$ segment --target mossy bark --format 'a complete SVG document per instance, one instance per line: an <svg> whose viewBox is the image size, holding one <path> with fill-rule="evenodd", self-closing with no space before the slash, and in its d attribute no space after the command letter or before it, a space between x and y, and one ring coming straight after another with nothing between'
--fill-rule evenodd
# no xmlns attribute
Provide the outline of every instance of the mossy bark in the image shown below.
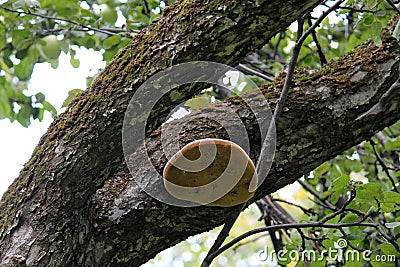
<svg viewBox="0 0 400 267"><path fill-rule="evenodd" d="M287 100L286 108L277 122L277 149L271 170L267 178L257 192L253 200L273 192L295 181L329 159L364 140L368 139L378 131L400 119L400 94L395 95L382 113L357 120L360 115L365 113L378 102L382 95L399 79L400 57L400 43L387 35L382 47L378 48L369 41L354 52L343 56L340 60L331 62L325 67L317 71L298 69ZM107 263L112 256L114 260L124 258L130 264L135 266L155 256L154 248L165 249L191 236L213 228L224 223L231 210L227 209L211 207L180 208L159 203L142 191L130 174L126 166L122 163L105 183L104 187L97 191L93 200L97 233L96 238L108 245L103 257ZM258 159L261 141L257 123L251 111L240 97L232 97L207 109L207 118L199 118L200 110L189 115L185 121L192 121L189 125L177 120L170 123L180 134L181 146L200 138L219 138L228 139L228 135L218 122L227 119L226 110L232 110L241 118L247 130L251 144L250 156L254 162ZM154 180L158 177L145 177L151 168L156 168L160 174L166 162L163 147L171 145L168 141L161 144L161 129L157 129L147 140L146 147L141 148L129 161L144 173L134 178ZM278 77L273 84L262 88L271 108L275 107L284 79ZM142 160L145 153L149 153L153 166ZM129 256L125 251L132 251Z"/></svg>
<svg viewBox="0 0 400 267"><path fill-rule="evenodd" d="M115 58L98 77L92 87L77 97L65 112L57 117L39 143L30 160L24 167L19 176L3 196L0 208L0 266L139 266L160 251L194 234L208 230L222 223L229 210L207 207L183 209L160 204L147 196L136 185L125 168L121 144L121 132L124 113L131 97L142 82L157 72L174 64L195 60L210 60L233 65L252 51L260 47L274 35L321 1L220 1L188 1L170 8L163 17L135 37L134 41ZM278 122L278 152L271 174L257 195L269 193L293 181L325 160L362 140L399 118L399 107L395 105L378 116L368 116L361 121L354 123L355 118L379 100L379 96L393 83L398 74L399 46L393 39L387 39L381 49L369 45L344 59L339 65L331 64L323 70L311 75L301 70L287 104L288 110ZM166 98L153 110L148 143L153 143L150 153L156 167L162 169L164 162L158 142L158 128L172 107L199 92L199 88L189 87L179 93L179 99ZM240 114L247 114L239 99L232 99L220 105L229 105ZM274 107L274 98L279 92L280 82L264 89ZM199 124L203 136L216 135L225 136L218 129L204 128ZM259 149L256 135L251 156L255 161ZM120 216L111 216L117 197L122 205L118 206ZM255 124L251 116L243 115L248 128ZM184 142L197 137L184 132ZM148 166L138 163L144 174ZM364 63L364 58L369 58L369 65Z"/></svg>

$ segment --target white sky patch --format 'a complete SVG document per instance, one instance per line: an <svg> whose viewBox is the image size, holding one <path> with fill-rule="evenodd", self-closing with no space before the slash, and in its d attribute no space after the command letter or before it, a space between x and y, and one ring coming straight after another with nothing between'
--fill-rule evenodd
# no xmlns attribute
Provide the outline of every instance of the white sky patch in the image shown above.
<svg viewBox="0 0 400 267"><path fill-rule="evenodd" d="M115 27L119 28L126 24L126 19L123 15L121 11L118 8L117 13L118 14L117 21L115 23Z"/></svg>
<svg viewBox="0 0 400 267"><path fill-rule="evenodd" d="M190 111L187 109L183 107L179 107L177 110L172 112L171 116L169 116L169 117L165 122L165 123L169 122L173 120L182 118L187 115L190 114Z"/></svg>
<svg viewBox="0 0 400 267"><path fill-rule="evenodd" d="M330 7L319 5L311 12L311 16L314 18L319 18L323 12L327 10ZM331 12L327 17L329 20L330 24L335 24L337 23L342 19L338 16L337 16L336 12ZM298 26L297 20L289 26L289 29L293 32L297 32ZM334 4L334 2L327 2L328 5Z"/></svg>
<svg viewBox="0 0 400 267"><path fill-rule="evenodd" d="M294 196L293 193L298 191L301 187L301 185L297 183L292 183L294 184L290 184L278 190L277 192L279 195L281 197L286 200L291 202L295 202Z"/></svg>
<svg viewBox="0 0 400 267"><path fill-rule="evenodd" d="M69 64L70 56L62 53L60 57L59 69L52 69L49 63L42 63L36 65L28 88L27 95L43 92L49 102L53 104L60 114L62 104L68 95L68 91L75 88L86 89L86 77L96 72L99 68L103 68L105 64L102 60L102 55L92 50L82 49L77 51L77 55L81 61L80 67L76 69ZM1 171L0 182L0 197L18 175L23 166L29 159L33 150L41 137L46 131L53 119L47 112L42 122L34 120L28 128L22 127L18 122L10 123L9 120L0 120L0 167Z"/></svg>

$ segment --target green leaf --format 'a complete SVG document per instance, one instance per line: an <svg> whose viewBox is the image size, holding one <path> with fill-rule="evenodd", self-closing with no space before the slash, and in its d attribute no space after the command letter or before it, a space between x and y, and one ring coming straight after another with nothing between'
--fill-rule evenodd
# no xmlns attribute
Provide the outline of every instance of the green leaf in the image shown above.
<svg viewBox="0 0 400 267"><path fill-rule="evenodd" d="M360 266L360 262L361 261L357 260L356 255L354 260L350 257L351 258L347 260L344 266L345 267L358 267Z"/></svg>
<svg viewBox="0 0 400 267"><path fill-rule="evenodd" d="M18 65L14 66L14 72L18 79L22 81L26 81L29 80L33 71L34 63L31 62L30 58L26 57L28 58L24 58Z"/></svg>
<svg viewBox="0 0 400 267"><path fill-rule="evenodd" d="M368 26L369 25L370 25L375 21L375 17L371 14L367 13L368 14L364 14L364 16L363 20L364 24Z"/></svg>
<svg viewBox="0 0 400 267"><path fill-rule="evenodd" d="M332 191L336 191L342 189L341 191L349 184L350 178L347 174L342 174L341 176L333 181L331 189L328 190Z"/></svg>
<svg viewBox="0 0 400 267"><path fill-rule="evenodd" d="M322 199L326 199L327 197L331 196L333 192L329 191L326 191L322 193L321 196Z"/></svg>
<svg viewBox="0 0 400 267"><path fill-rule="evenodd" d="M371 26L370 31L371 37L376 46L380 46L382 45L382 41L380 35L382 29L382 25L381 22L377 21L375 21Z"/></svg>
<svg viewBox="0 0 400 267"><path fill-rule="evenodd" d="M14 8L15 9L19 9L25 6L25 1L23 0L19 0L15 2L12 4L13 9Z"/></svg>
<svg viewBox="0 0 400 267"><path fill-rule="evenodd" d="M377 12L374 12L374 15L378 17L382 17L386 16L387 12L383 10L381 10Z"/></svg>
<svg viewBox="0 0 400 267"><path fill-rule="evenodd" d="M53 117L57 115L57 111L53 105L52 105L47 101L43 101L41 104L43 105L43 109L50 112L51 116Z"/></svg>
<svg viewBox="0 0 400 267"><path fill-rule="evenodd" d="M375 8L378 4L378 0L368 0L364 1L366 5L366 9L371 9Z"/></svg>
<svg viewBox="0 0 400 267"><path fill-rule="evenodd" d="M48 61L53 69L57 69L59 65L59 60L57 59L49 59Z"/></svg>
<svg viewBox="0 0 400 267"><path fill-rule="evenodd" d="M59 56L61 52L61 43L57 38L57 36L53 35L49 35L42 38L42 39L45 43L41 48L44 55L49 59L57 59Z"/></svg>
<svg viewBox="0 0 400 267"><path fill-rule="evenodd" d="M361 184L356 187L356 195L357 199L368 201L370 203L374 203L376 202L374 198L378 198L378 200L382 200L382 184L377 182L372 182L365 184Z"/></svg>
<svg viewBox="0 0 400 267"><path fill-rule="evenodd" d="M400 149L400 136L395 139L393 140L388 139L385 145L385 149L389 152L395 149Z"/></svg>
<svg viewBox="0 0 400 267"><path fill-rule="evenodd" d="M27 29L17 29L12 31L12 45L18 49L23 49L29 46L30 41L31 42L30 38L31 36L31 32Z"/></svg>
<svg viewBox="0 0 400 267"><path fill-rule="evenodd" d="M291 261L289 255L289 251L285 251L285 252L278 256L281 256L278 259L278 263L282 265L286 265L290 263Z"/></svg>
<svg viewBox="0 0 400 267"><path fill-rule="evenodd" d="M381 201L381 207L384 212L392 212L400 208L400 194L396 192L390 191L383 193L383 201Z"/></svg>
<svg viewBox="0 0 400 267"><path fill-rule="evenodd" d="M64 101L62 107L63 108L68 106L72 101L75 96L79 93L83 91L82 89L73 89L68 92L68 96Z"/></svg>
<svg viewBox="0 0 400 267"><path fill-rule="evenodd" d="M342 195L343 191L339 190L338 191L334 191L330 197L330 199L332 203L337 203L341 195Z"/></svg>
<svg viewBox="0 0 400 267"><path fill-rule="evenodd" d="M75 67L73 68L78 68L80 65L80 60L71 56L70 61L71 66Z"/></svg>
<svg viewBox="0 0 400 267"><path fill-rule="evenodd" d="M5 91L0 89L0 118L6 118L10 116L11 114L12 109L11 108L10 102L8 99L7 95Z"/></svg>
<svg viewBox="0 0 400 267"><path fill-rule="evenodd" d="M114 46L113 48L106 50L103 54L103 60L107 62L111 61L118 51L118 48Z"/></svg>
<svg viewBox="0 0 400 267"><path fill-rule="evenodd" d="M389 202L396 203L400 205L400 193L395 192L391 191L386 191L388 192L384 192L384 200L385 202Z"/></svg>
<svg viewBox="0 0 400 267"><path fill-rule="evenodd" d="M326 260L325 256L322 260L314 261L311 262L309 266L310 267L325 267L326 265L327 258Z"/></svg>
<svg viewBox="0 0 400 267"><path fill-rule="evenodd" d="M118 44L120 41L122 37L121 35L113 35L115 36L108 37L108 38L104 40L103 45L103 46L105 49L109 49L114 46Z"/></svg>
<svg viewBox="0 0 400 267"><path fill-rule="evenodd" d="M16 119L22 126L27 127L30 125L31 121L30 117L34 112L33 113L33 109L30 105L26 104L21 107L16 116Z"/></svg>
<svg viewBox="0 0 400 267"><path fill-rule="evenodd" d="M40 93L35 94L36 102L41 103L44 101L45 101L45 96L44 94L39 92Z"/></svg>
<svg viewBox="0 0 400 267"><path fill-rule="evenodd" d="M358 222L359 220L358 216L352 213L347 214L344 218L343 218L341 222L344 223Z"/></svg>
<svg viewBox="0 0 400 267"><path fill-rule="evenodd" d="M379 246L382 251L384 255L392 255L399 256L400 254L392 244L380 244Z"/></svg>
<svg viewBox="0 0 400 267"><path fill-rule="evenodd" d="M103 21L110 24L114 24L116 21L118 17L118 15L116 9L106 4L101 4L100 7L100 14L102 18Z"/></svg>

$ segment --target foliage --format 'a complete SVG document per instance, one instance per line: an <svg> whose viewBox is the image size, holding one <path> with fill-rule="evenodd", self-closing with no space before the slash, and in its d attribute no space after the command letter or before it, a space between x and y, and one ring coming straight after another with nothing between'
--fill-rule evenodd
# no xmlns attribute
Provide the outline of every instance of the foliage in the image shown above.
<svg viewBox="0 0 400 267"><path fill-rule="evenodd" d="M106 62L110 61L119 50L127 45L135 34L159 16L166 3L158 0L143 1L93 0L82 1L74 0L65 1L51 0L9 0L0 2L0 100L0 119L8 118L12 121L17 120L22 126L28 126L33 118L42 120L44 111L49 111L54 116L57 110L46 100L43 94L37 96L25 94L29 84L29 80L36 64L45 62L50 63L53 68L57 68L60 53L69 54L71 66L78 68L80 64L75 52L81 47L101 51Z"/></svg>

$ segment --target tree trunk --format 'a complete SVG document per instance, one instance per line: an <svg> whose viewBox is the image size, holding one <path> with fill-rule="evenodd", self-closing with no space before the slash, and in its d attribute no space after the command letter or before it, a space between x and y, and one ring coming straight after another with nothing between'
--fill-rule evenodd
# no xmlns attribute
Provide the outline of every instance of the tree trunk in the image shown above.
<svg viewBox="0 0 400 267"><path fill-rule="evenodd" d="M130 99L141 84L156 72L178 63L196 60L210 60L228 64L235 64L250 52L259 48L275 34L284 29L294 20L317 5L320 1L188 1L170 8L162 18L136 36L132 43L117 56L99 76L91 87L75 99L66 112L57 117L40 141L31 158L4 196L0 208L0 266L139 266L163 250L194 234L206 231L222 223L231 209L207 207L181 208L160 203L142 192L125 167L120 135L125 111ZM359 120L355 119L371 108L399 77L400 44L385 32L383 46L378 48L369 43L358 50L314 73L299 71L288 99L287 110L277 122L277 152L269 176L257 192L257 197L270 193L294 181L326 160L369 137L375 132L400 119L397 93L379 114L366 116ZM176 97L164 98L151 115L147 143L154 166L161 172L165 162L160 145L159 127L170 110L178 103L199 93L200 87L184 87ZM240 99L232 98L213 107L216 118L224 117L224 107L228 106L241 116L248 130L255 126L254 118ZM198 138L193 132L201 133L201 137L227 137L220 127L204 127L200 122L191 128L182 131L183 143ZM278 78L274 84L263 89L273 108L283 82ZM250 131L251 156L254 162L260 150L260 137L257 131ZM143 175L150 166L147 162L135 161L140 153L146 153L145 148L139 148L131 158ZM177 120L172 127L182 127Z"/></svg>

